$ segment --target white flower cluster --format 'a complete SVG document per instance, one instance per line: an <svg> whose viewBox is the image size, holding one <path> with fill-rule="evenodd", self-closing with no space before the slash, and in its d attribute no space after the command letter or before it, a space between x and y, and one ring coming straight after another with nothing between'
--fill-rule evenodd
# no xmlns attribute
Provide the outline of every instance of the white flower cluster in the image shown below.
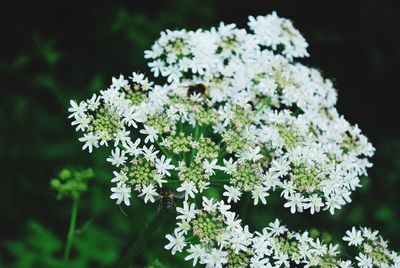
<svg viewBox="0 0 400 268"><path fill-rule="evenodd" d="M307 56L305 40L288 20L280 18L274 13L264 17L250 18L249 26L254 33L221 23L219 27L210 30L186 31L166 31L145 55L152 60L149 64L155 76L167 76L168 83L156 86L141 74L133 73L129 80L122 77L114 78L110 87L85 102L71 102L70 113L77 130L82 130L84 134L81 140L90 153L93 148L112 142L114 147L112 154L107 160L120 169L113 180L118 185L112 188L114 198L129 205L130 185L147 201L153 202L157 197L157 189L166 184L171 188L186 192L186 199L209 187L210 183L219 184L225 182L225 194L230 202L238 202L243 192L251 192L255 204L265 203L270 189L279 189L287 201L285 205L293 213L308 210L313 214L324 209L332 212L351 201L350 195L359 185L359 176L366 173L366 168L372 166L366 158L373 155L374 149L357 127L349 124L335 109L336 93L330 81L323 78L317 70L292 62L293 58Z"/></svg>
<svg viewBox="0 0 400 268"><path fill-rule="evenodd" d="M361 228L357 228L354 227L350 230L346 231L346 236L342 239L347 242L349 246L355 246L359 252L358 256L356 258L357 263L358 267L365 268L380 267L384 268L391 267L400 267L400 255L395 252L388 249L388 242L383 239L379 234L378 236L378 231L374 231L370 229L365 227Z"/></svg>
<svg viewBox="0 0 400 268"><path fill-rule="evenodd" d="M169 243L166 247L174 254L185 249L187 253L186 259L210 267L353 267L354 262L360 267L398 267L399 256L387 250L386 244L376 233L366 229L349 231L343 240L362 249L355 262L338 258L338 245L326 244L306 233L291 232L277 220L259 232L251 233L248 226L243 227L228 203L240 201L244 194L251 196L254 204L266 204L270 191L279 191L286 202L284 206L293 213L308 210L312 214L326 209L333 213L351 200L350 195L360 184L360 178L371 164L368 160L375 150L357 126L350 125L335 109L337 95L331 81L323 78L320 72L293 60L308 55L306 41L290 21L273 14L249 18L249 31L221 23L216 29L191 31L165 31L145 55L155 77L164 76L168 82L157 86L142 74L134 73L127 80L121 75L105 90L80 103L72 101L69 110L73 126L82 133L83 150L92 151L100 146L112 146L111 155L106 159L115 167L111 199L129 206L132 190L146 202L154 202L167 194L169 208L174 205L174 197L180 192L185 198L183 206L177 208L179 222L173 235L167 235ZM228 202L208 199L201 193L210 186L222 191ZM203 208L197 209L194 202L201 195Z"/></svg>
<svg viewBox="0 0 400 268"><path fill-rule="evenodd" d="M349 241L349 245L356 245L361 246L359 254L352 260L342 260L338 245L325 243L318 238L312 238L308 232L294 232L289 230L277 219L260 232L251 233L247 225L243 227L240 220L235 213L230 211L230 206L221 201L203 197L202 207L197 209L194 204L184 203L183 208L178 208L178 222L173 235L168 234L166 238L170 242L164 247L173 253L185 251L185 260L192 262L194 267L198 263L210 267L250 267L254 268L305 267L339 267L346 268L355 267L354 263L361 268L384 267L400 267L400 256L396 253L387 249L387 244L382 238L377 236L377 232L364 228L360 231L353 230L347 232L348 236L343 239Z"/></svg>

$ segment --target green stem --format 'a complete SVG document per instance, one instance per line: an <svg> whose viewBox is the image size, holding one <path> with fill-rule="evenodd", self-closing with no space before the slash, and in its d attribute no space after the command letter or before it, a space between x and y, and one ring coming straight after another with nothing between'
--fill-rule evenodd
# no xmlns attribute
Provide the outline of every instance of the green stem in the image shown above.
<svg viewBox="0 0 400 268"><path fill-rule="evenodd" d="M193 140L196 141L199 139L200 133L200 125L197 121L196 123L195 132L194 131L194 136ZM194 158L196 153L196 149L192 148L190 160L190 162L192 162Z"/></svg>
<svg viewBox="0 0 400 268"><path fill-rule="evenodd" d="M218 154L218 158L222 158L228 154L227 150L226 152L227 145L225 143L220 150Z"/></svg>
<svg viewBox="0 0 400 268"><path fill-rule="evenodd" d="M244 192L241 204L240 205L240 209L239 214L243 222L243 223L247 221L247 215L249 208L249 206L251 198L251 193L247 192Z"/></svg>
<svg viewBox="0 0 400 268"><path fill-rule="evenodd" d="M121 260L118 267L136 267L135 262L137 258L142 252L145 248L147 241L151 238L151 234L154 234L155 230L160 226L161 226L164 221L166 217L167 213L163 211L159 211L154 217L151 221L145 228L141 230L136 240L130 247L128 251L125 255Z"/></svg>
<svg viewBox="0 0 400 268"><path fill-rule="evenodd" d="M271 98L267 97L269 98L264 98L258 106L256 112L255 110L255 115L256 115L263 110L266 106L270 106L271 104Z"/></svg>
<svg viewBox="0 0 400 268"><path fill-rule="evenodd" d="M171 151L160 144L161 143L156 142L157 145L159 149L163 152L166 157L170 158L174 164L178 164L178 160L176 159Z"/></svg>
<svg viewBox="0 0 400 268"><path fill-rule="evenodd" d="M78 202L79 198L73 198L73 203L71 213L70 224L67 238L67 242L64 253L64 260L67 261L69 257L73 243L74 238L75 234L76 223L77 219L78 207Z"/></svg>

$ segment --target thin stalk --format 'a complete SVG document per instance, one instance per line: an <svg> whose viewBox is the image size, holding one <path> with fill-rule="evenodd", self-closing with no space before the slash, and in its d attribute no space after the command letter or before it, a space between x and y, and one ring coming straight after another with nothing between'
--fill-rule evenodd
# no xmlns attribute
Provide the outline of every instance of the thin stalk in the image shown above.
<svg viewBox="0 0 400 268"><path fill-rule="evenodd" d="M64 260L67 262L71 251L74 239L75 233L76 223L77 219L78 207L78 202L79 198L73 198L73 202L72 207L70 221L69 229L67 238L67 242L64 253Z"/></svg>
<svg viewBox="0 0 400 268"><path fill-rule="evenodd" d="M137 258L142 252L145 248L146 244L151 237L151 236L159 226L161 226L164 221L166 217L167 213L163 211L159 211L154 217L151 221L145 228L141 230L136 240L130 247L128 251L125 255L121 260L118 267L135 267L135 262Z"/></svg>
<svg viewBox="0 0 400 268"><path fill-rule="evenodd" d="M256 115L264 109L265 107L270 106L271 102L271 99L269 98L264 98L258 106L256 112L255 110L255 115Z"/></svg>
<svg viewBox="0 0 400 268"><path fill-rule="evenodd" d="M251 198L251 194L247 192L245 192L243 196L242 202L241 202L240 206L239 210L240 208L239 214L243 222L246 222L247 220L247 215L249 208L249 206Z"/></svg>
<svg viewBox="0 0 400 268"><path fill-rule="evenodd" d="M200 126L198 122L196 122L196 124L193 140L196 141L199 139L200 133ZM196 153L196 149L192 148L190 159L190 162L192 162L194 158Z"/></svg>
<svg viewBox="0 0 400 268"><path fill-rule="evenodd" d="M220 150L218 154L218 158L221 158L227 155L228 154L229 154L226 150L227 146L225 143Z"/></svg>
<svg viewBox="0 0 400 268"><path fill-rule="evenodd" d="M164 154L165 155L172 160L173 163L177 164L178 162L178 160L176 159L171 151L163 146L159 143L158 142L156 143L158 147Z"/></svg>

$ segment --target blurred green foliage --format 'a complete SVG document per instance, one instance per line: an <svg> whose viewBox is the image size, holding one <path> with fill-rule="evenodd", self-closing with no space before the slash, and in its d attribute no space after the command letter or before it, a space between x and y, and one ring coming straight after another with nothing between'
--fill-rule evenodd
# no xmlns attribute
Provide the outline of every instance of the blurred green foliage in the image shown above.
<svg viewBox="0 0 400 268"><path fill-rule="evenodd" d="M326 213L315 215L292 215L285 209L278 195L272 195L267 206L248 207L245 222L257 231L277 217L294 230L308 230L327 241L338 242L346 229L353 225L366 225L380 230L384 237L390 239L392 248L400 250L400 212L398 192L400 188L400 138L396 123L398 112L395 95L396 73L400 68L399 39L400 20L393 1L365 1L353 4L281 1L260 2L255 0L237 2L202 0L155 1L79 2L79 5L67 2L49 1L26 3L22 9L16 4L10 3L10 10L2 7L1 22L2 45L0 61L0 87L3 93L0 99L0 165L2 186L0 190L1 215L0 220L0 267L109 267L116 263L157 212L158 204L146 205L135 197L130 208L119 208L109 199L111 171L105 160L109 152L103 148L90 155L82 151L73 128L67 118L67 109L70 99L83 99L106 87L113 76L139 70L148 72L142 52L148 48L164 29L194 29L216 25L222 20L244 26L248 15L265 14L275 10L281 15L291 18L309 41L311 58L304 63L322 68L328 77L335 78L339 92L339 110L352 122L358 122L377 148L369 178L362 178L363 188L352 196L353 202L333 216ZM92 167L96 177L88 181L87 191L81 196L73 249L68 263L63 262L63 252L66 242L71 204L69 199L57 200L57 193L50 188L49 181L65 165L76 167ZM163 248L165 232L172 232L174 212L163 224L163 233L159 229L149 234L150 238L137 262L137 267L187 267L182 255L172 256ZM62 171L58 178L59 182L70 175ZM210 196L218 196L219 192L209 192Z"/></svg>

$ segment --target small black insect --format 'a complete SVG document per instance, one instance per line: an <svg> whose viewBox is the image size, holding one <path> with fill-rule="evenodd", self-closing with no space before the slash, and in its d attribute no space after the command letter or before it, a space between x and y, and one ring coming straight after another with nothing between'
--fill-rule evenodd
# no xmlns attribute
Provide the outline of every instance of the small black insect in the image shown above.
<svg viewBox="0 0 400 268"><path fill-rule="evenodd" d="M197 84L191 85L188 87L187 93L187 97L190 97L194 95L199 95L203 96L207 94L207 89L206 85L205 85L201 83Z"/></svg>
<svg viewBox="0 0 400 268"><path fill-rule="evenodd" d="M174 198L183 198L184 194L182 193L177 193L170 190L166 188L161 188L159 191L159 197L161 205L165 211L169 212L175 205Z"/></svg>

